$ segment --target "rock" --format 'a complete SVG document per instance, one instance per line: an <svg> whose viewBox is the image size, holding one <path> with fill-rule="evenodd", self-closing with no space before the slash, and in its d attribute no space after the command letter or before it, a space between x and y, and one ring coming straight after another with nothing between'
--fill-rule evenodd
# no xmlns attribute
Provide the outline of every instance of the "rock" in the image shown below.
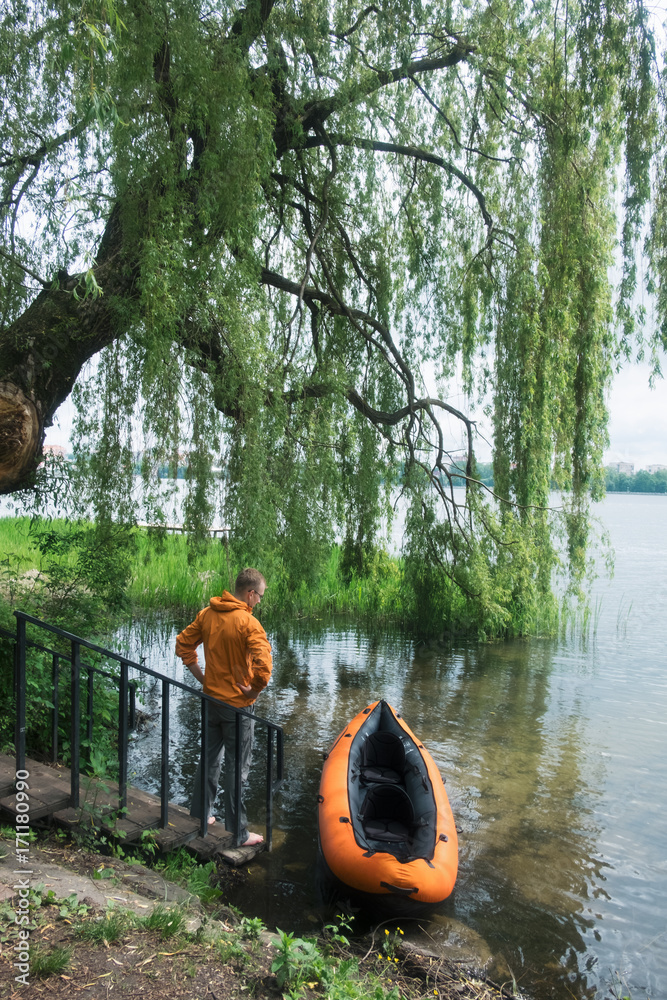
<svg viewBox="0 0 667 1000"><path fill-rule="evenodd" d="M421 922L419 930L406 929L406 944L409 948L427 956L443 958L458 965L469 967L485 972L495 965L494 958L488 945L482 937L464 923L453 918L435 914L430 920Z"/></svg>

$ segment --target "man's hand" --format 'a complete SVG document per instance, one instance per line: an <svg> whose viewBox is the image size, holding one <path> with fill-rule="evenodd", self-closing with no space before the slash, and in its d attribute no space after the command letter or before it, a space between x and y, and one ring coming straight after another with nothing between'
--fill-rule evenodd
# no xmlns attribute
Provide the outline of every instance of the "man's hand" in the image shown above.
<svg viewBox="0 0 667 1000"><path fill-rule="evenodd" d="M239 684L237 686L242 693L246 696L250 696L253 692L253 689L251 685L243 685Z"/></svg>

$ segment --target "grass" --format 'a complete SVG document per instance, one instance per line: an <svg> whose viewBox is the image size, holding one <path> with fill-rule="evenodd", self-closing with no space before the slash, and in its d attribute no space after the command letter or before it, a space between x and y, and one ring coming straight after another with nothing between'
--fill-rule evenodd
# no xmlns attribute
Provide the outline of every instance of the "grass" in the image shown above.
<svg viewBox="0 0 667 1000"><path fill-rule="evenodd" d="M69 965L73 952L73 948L57 946L49 950L41 947L31 948L30 959L30 970L32 975L42 979L59 974Z"/></svg>
<svg viewBox="0 0 667 1000"><path fill-rule="evenodd" d="M168 609L190 611L204 606L212 595L230 587L230 577L225 548L218 539L212 539L197 549L195 559L186 537L180 534L168 535L137 528L134 536L130 575L126 593L133 610L143 612L161 612ZM293 585L278 560L263 602L262 611L267 620L277 616L298 618L327 614L353 613L359 617L392 618L405 616L405 594L402 584L402 563L380 551L365 577L344 579L341 566L341 551L339 545L332 545L326 561L319 567L316 578ZM30 533L30 519L25 517L9 518L0 518L0 552L4 553L0 563L0 597L8 598L10 605L40 602L40 598L49 591L47 562ZM77 554L70 549L61 556L65 564L74 567ZM232 552L232 577L237 570ZM59 521L54 521L50 527L57 529Z"/></svg>
<svg viewBox="0 0 667 1000"><path fill-rule="evenodd" d="M341 568L341 551L339 545L331 545L327 559L319 568L315 580L303 580L295 587L289 582L281 566L277 564L275 573L269 576L267 592L262 604L262 617L269 621L276 616L298 618L327 614L353 613L360 617L404 617L405 594L401 585L402 569L400 560L380 552L366 577L345 580ZM169 535L158 538L145 531L137 531L129 595L133 605L146 611L162 610L166 608L194 609L206 604L210 596L231 587L225 549L219 540L213 539L201 548L194 563L188 561L191 551L184 535ZM236 570L232 554L232 577Z"/></svg>
<svg viewBox="0 0 667 1000"><path fill-rule="evenodd" d="M109 909L100 920L89 920L78 924L75 928L75 932L82 940L107 945L119 942L134 924L133 915L126 911L115 910Z"/></svg>
<svg viewBox="0 0 667 1000"><path fill-rule="evenodd" d="M183 911L158 904L148 916L139 920L137 924L147 930L157 932L164 940L182 934L185 929L186 919Z"/></svg>
<svg viewBox="0 0 667 1000"><path fill-rule="evenodd" d="M186 537L180 534L170 535L160 535L144 530L137 530L135 534L135 549L133 557L129 595L132 605L146 611L162 610L166 608L197 608L207 601L209 596L229 587L226 568L225 551L219 540L212 539L198 551L196 562L188 562L190 551Z"/></svg>
<svg viewBox="0 0 667 1000"><path fill-rule="evenodd" d="M30 518L0 518L0 591L0 595L9 598L11 603L22 591L33 590L40 585L39 577L42 560L40 552L29 534Z"/></svg>
<svg viewBox="0 0 667 1000"><path fill-rule="evenodd" d="M156 932L163 940L185 934L186 914L177 908L171 908L158 903L147 917L138 917L129 911L110 908L101 918L81 921L74 928L76 936L86 941L107 946L120 941L134 928Z"/></svg>
<svg viewBox="0 0 667 1000"><path fill-rule="evenodd" d="M226 965L230 964L234 962L238 965L243 965L248 959L247 951L239 940L237 935L232 933L224 933L218 939L215 945L216 952L221 962Z"/></svg>
<svg viewBox="0 0 667 1000"><path fill-rule="evenodd" d="M216 871L215 861L210 861L202 865L182 847L170 853L163 859L149 863L169 881L174 881L184 886L205 905L216 901L222 894L220 890L211 883Z"/></svg>

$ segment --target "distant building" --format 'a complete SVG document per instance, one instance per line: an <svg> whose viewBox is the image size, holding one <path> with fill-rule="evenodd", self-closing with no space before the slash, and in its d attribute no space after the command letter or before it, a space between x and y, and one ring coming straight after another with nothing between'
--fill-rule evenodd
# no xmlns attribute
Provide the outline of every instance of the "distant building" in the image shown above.
<svg viewBox="0 0 667 1000"><path fill-rule="evenodd" d="M57 445L44 445L43 450L44 456L49 456L57 458L66 458L66 452L64 447Z"/></svg>
<svg viewBox="0 0 667 1000"><path fill-rule="evenodd" d="M450 467L465 471L467 464L468 457L466 453L459 454L454 454L450 456Z"/></svg>
<svg viewBox="0 0 667 1000"><path fill-rule="evenodd" d="M647 471L651 474L662 471L667 471L667 465L661 464L655 464L647 466Z"/></svg>
<svg viewBox="0 0 667 1000"><path fill-rule="evenodd" d="M616 463L611 463L610 469L611 468L618 473L629 475L634 475L634 463L624 462L618 462Z"/></svg>

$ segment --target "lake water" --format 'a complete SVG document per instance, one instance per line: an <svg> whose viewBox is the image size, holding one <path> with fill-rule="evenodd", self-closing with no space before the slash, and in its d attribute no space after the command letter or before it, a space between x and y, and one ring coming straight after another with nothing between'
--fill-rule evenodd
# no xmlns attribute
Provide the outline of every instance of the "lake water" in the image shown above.
<svg viewBox="0 0 667 1000"><path fill-rule="evenodd" d="M480 957L487 947L496 960L490 971L499 977L511 977L537 997L606 996L618 989L637 997L667 998L667 497L611 494L597 509L616 551L615 579L595 581L593 600L596 610L586 635L483 644L464 642L429 645L339 622L310 623L270 632L276 662L271 685L258 701L257 712L285 727L286 781L277 797L274 851L255 862L237 903L247 914L298 932L312 931L319 916L316 886L316 798L323 753L351 716L380 696L397 708L432 753L444 777L459 831L460 867L454 894L431 918L405 930L436 947L455 932ZM172 798L186 802L198 754L199 705L186 696L172 708ZM178 621L123 637L133 656L144 655L149 666L181 679L185 673L173 653L174 634L187 623ZM157 717L133 744L133 782L155 789L159 776L160 732ZM262 823L262 766L251 777L250 818ZM157 711L158 690L145 693L148 712Z"/></svg>

